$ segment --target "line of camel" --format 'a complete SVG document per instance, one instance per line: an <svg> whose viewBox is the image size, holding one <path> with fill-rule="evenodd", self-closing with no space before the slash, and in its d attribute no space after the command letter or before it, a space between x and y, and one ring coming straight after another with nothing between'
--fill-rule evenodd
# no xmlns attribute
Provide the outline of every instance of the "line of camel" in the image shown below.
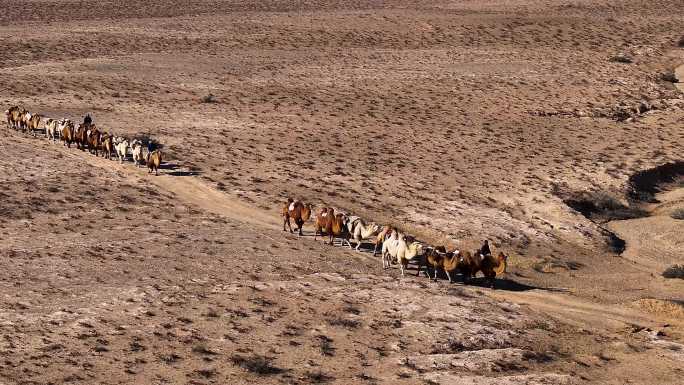
<svg viewBox="0 0 684 385"><path fill-rule="evenodd" d="M340 244L352 247L350 239L357 243L355 248L358 252L364 240L372 240L374 257L380 249L383 269L388 269L393 264L399 264L403 276L410 260L418 263L417 277L425 266L425 274L436 281L438 270L443 270L449 281L452 282L452 274L458 272L462 274L464 284L475 277L478 272L482 272L489 286L494 288L496 275L505 274L508 256L501 251L495 256L491 253L488 241L485 240L481 248L473 252L456 250L448 251L445 246L429 246L389 225L380 226L376 223L368 223L359 217L337 212L331 207L322 207L316 215L314 221L314 241L319 235L328 237L328 244L333 245L336 238L340 240ZM303 225L311 219L313 205L289 198L282 207L283 231L294 233L291 222L294 222L299 236L303 235ZM433 271L433 276L430 275L430 267Z"/></svg>

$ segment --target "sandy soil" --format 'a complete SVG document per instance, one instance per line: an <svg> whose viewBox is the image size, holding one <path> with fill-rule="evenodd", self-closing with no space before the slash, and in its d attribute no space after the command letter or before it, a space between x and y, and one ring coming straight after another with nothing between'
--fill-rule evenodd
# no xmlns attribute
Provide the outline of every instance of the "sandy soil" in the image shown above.
<svg viewBox="0 0 684 385"><path fill-rule="evenodd" d="M173 168L154 178L129 163L122 165L5 129L0 142L0 251L3 300L0 304L0 382L11 383L379 383L541 383L679 384L684 366L682 280L667 280L659 274L670 264L683 263L682 223L669 215L683 205L681 186L658 195L659 203L645 207L648 217L597 224L565 205L561 197L584 190L624 197L627 179L637 171L682 159L684 98L662 75L684 63L684 51L675 45L683 30L684 10L678 1L344 1L95 2L87 1L0 1L0 89L4 106L19 104L48 116L79 118L91 111L98 126L121 135L150 135L161 142ZM287 196L334 206L381 223L394 223L428 242L472 249L485 237L510 254L511 268L497 291L383 272L378 258L282 233L277 209ZM619 257L607 247L607 229L627 242ZM631 64L612 60L619 55L631 58ZM217 102L201 102L210 93Z"/></svg>

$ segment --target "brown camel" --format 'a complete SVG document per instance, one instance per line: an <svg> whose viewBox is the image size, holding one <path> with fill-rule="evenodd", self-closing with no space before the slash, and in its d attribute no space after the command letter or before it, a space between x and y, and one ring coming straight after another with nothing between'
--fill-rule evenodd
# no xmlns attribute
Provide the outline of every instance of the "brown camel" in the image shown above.
<svg viewBox="0 0 684 385"><path fill-rule="evenodd" d="M101 137L101 149L103 153L103 157L107 159L111 160L111 154L113 150L113 140L112 136L107 133L103 133Z"/></svg>
<svg viewBox="0 0 684 385"><path fill-rule="evenodd" d="M290 233L293 233L290 221L291 218L297 227L299 236L303 236L302 230L304 222L305 223L310 219L312 208L311 204L305 204L300 201L295 201L289 197L287 203L283 206L282 213L284 219L283 222L283 231L286 231L286 224L289 228Z"/></svg>
<svg viewBox="0 0 684 385"><path fill-rule="evenodd" d="M334 216L334 209L332 208L323 207L319 213L317 214L314 226L315 230L314 235L314 240L316 240L319 232L322 237L325 233L326 235L332 232L332 224Z"/></svg>
<svg viewBox="0 0 684 385"><path fill-rule="evenodd" d="M147 153L146 161L149 169L148 173L155 172L155 175L158 175L158 170L161 164L162 160L162 152L159 150L154 150L153 152L149 153Z"/></svg>
<svg viewBox="0 0 684 385"><path fill-rule="evenodd" d="M87 136L87 143L90 153L94 153L97 156L99 156L100 140L101 135L99 131L94 124L92 125Z"/></svg>
<svg viewBox="0 0 684 385"><path fill-rule="evenodd" d="M351 250L352 247L349 240L352 237L346 225L347 221L347 216L341 213L337 213L333 219L332 218L331 230L328 234L330 238L330 245L334 245L334 238L336 237L341 239L341 245L344 245L345 241Z"/></svg>
<svg viewBox="0 0 684 385"><path fill-rule="evenodd" d="M494 289L495 279L496 275L500 275L506 272L507 261L507 257L503 252L499 252L497 256L495 257L491 255L481 255L477 251L473 253L465 252L464 251L461 269L464 275L464 282L471 278L475 277L478 271L482 271L490 287Z"/></svg>
<svg viewBox="0 0 684 385"><path fill-rule="evenodd" d="M63 122L62 131L61 130L61 135L64 145L70 148L71 143L75 141L75 137L74 126L73 122L72 122L68 120Z"/></svg>

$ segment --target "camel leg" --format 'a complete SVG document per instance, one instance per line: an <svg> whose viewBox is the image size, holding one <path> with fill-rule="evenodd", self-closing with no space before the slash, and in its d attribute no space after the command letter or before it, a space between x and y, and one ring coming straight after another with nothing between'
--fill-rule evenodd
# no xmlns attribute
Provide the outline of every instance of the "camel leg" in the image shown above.
<svg viewBox="0 0 684 385"><path fill-rule="evenodd" d="M290 233L294 233L293 232L289 216L287 218L287 224L289 228Z"/></svg>
<svg viewBox="0 0 684 385"><path fill-rule="evenodd" d="M404 264L402 263L400 263L401 276L403 277L405 276L404 273Z"/></svg>
<svg viewBox="0 0 684 385"><path fill-rule="evenodd" d="M452 284L452 280L448 270L445 270L445 272L448 278L450 284L451 282Z"/></svg>

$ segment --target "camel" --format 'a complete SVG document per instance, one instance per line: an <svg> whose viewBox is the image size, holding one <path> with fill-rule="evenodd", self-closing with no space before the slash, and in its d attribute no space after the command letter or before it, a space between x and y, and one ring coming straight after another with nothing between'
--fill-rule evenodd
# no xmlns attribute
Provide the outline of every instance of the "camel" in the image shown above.
<svg viewBox="0 0 684 385"><path fill-rule="evenodd" d="M349 231L356 244L355 250L359 251L363 240L367 239L375 235L377 235L380 230L380 226L374 223L367 224L360 218L356 220L350 220L350 227Z"/></svg>
<svg viewBox="0 0 684 385"><path fill-rule="evenodd" d="M91 128L87 132L87 142L88 148L90 153L94 153L97 156L99 156L100 140L101 135L99 131L95 125L91 125Z"/></svg>
<svg viewBox="0 0 684 385"><path fill-rule="evenodd" d="M135 139L131 142L132 156L133 160L136 167L136 168L144 164L145 158L143 155L143 148L142 143L139 139Z"/></svg>
<svg viewBox="0 0 684 385"><path fill-rule="evenodd" d="M74 141L76 144L78 149L85 151L86 145L87 147L88 137L86 129L83 124L79 124L75 131L74 136Z"/></svg>
<svg viewBox="0 0 684 385"><path fill-rule="evenodd" d="M395 258L399 263L402 277L406 276L404 272L408 266L408 262L417 256L422 255L422 245L418 242L412 242L411 244L407 244L404 235L393 232L389 238L383 242L382 252L383 268L389 268L390 264L390 258Z"/></svg>
<svg viewBox="0 0 684 385"><path fill-rule="evenodd" d="M59 128L61 123L54 119L48 118L45 122L45 132L46 138L54 144L59 138L60 133Z"/></svg>
<svg viewBox="0 0 684 385"><path fill-rule="evenodd" d="M35 137L36 136L36 132L39 128L40 122L42 118L41 115L37 114L33 114L27 113L25 123L26 127L31 134Z"/></svg>
<svg viewBox="0 0 684 385"><path fill-rule="evenodd" d="M7 118L8 126L16 130L22 128L25 114L26 114L26 110L18 106L14 106L7 110Z"/></svg>
<svg viewBox="0 0 684 385"><path fill-rule="evenodd" d="M302 230L303 224L307 222L310 219L312 208L311 204L304 204L300 201L295 201L289 197L287 203L283 207L282 214L284 219L283 224L283 231L286 231L286 224L289 228L290 233L293 233L290 221L291 218L295 223L298 229L298 236L303 236Z"/></svg>
<svg viewBox="0 0 684 385"><path fill-rule="evenodd" d="M495 277L498 275L504 274L507 266L507 257L503 252L499 252L497 256L495 257L491 255L481 255L477 251L473 253L464 252L461 269L464 275L464 282L476 276L477 272L481 270L491 288L495 288Z"/></svg>
<svg viewBox="0 0 684 385"><path fill-rule="evenodd" d="M437 281L437 273L440 268L445 271L446 274L450 283L453 282L450 273L460 268L463 264L463 260L459 250L455 250L452 252L448 252L444 246L437 246L439 247L429 249L426 253L425 264L426 262L426 273L430 278L429 269L430 265L434 270L434 280ZM420 266L419 271L420 273Z"/></svg>
<svg viewBox="0 0 684 385"><path fill-rule="evenodd" d="M323 207L316 217L314 225L314 240L316 240L319 232L321 236L330 232L332 225L332 220L334 216L334 209L332 208Z"/></svg>
<svg viewBox="0 0 684 385"><path fill-rule="evenodd" d="M162 152L159 150L155 150L150 153L148 151L146 159L147 165L149 169L148 173L151 173L154 169L155 175L158 175L158 170L162 162Z"/></svg>
<svg viewBox="0 0 684 385"><path fill-rule="evenodd" d="M6 121L9 129L10 128L16 129L17 127L17 123L22 115L22 113L20 107L16 106L12 106L7 110L5 112Z"/></svg>
<svg viewBox="0 0 684 385"><path fill-rule="evenodd" d="M71 143L75 141L75 137L74 124L73 122L67 119L63 119L60 122L60 127L61 135L64 145L70 148Z"/></svg>
<svg viewBox="0 0 684 385"><path fill-rule="evenodd" d="M341 239L341 245L344 245L345 241L351 250L352 247L350 241L349 243L350 235L347 226L347 219L346 215L341 213L337 213L332 220L331 229L329 233L330 241L330 245L334 245L334 238L336 237Z"/></svg>
<svg viewBox="0 0 684 385"><path fill-rule="evenodd" d="M382 245L385 240L392 234L392 232L396 231L395 229L388 225L387 225L383 227L382 231L377 234L374 244L373 256L377 256L377 251L382 248Z"/></svg>
<svg viewBox="0 0 684 385"><path fill-rule="evenodd" d="M101 137L101 149L103 153L104 158L107 159L111 160L111 155L113 148L113 143L112 136L107 133L103 133Z"/></svg>
<svg viewBox="0 0 684 385"><path fill-rule="evenodd" d="M115 137L114 140L114 147L116 151L116 154L118 158L120 163L123 163L127 155L127 149L129 145L129 142L125 139L121 137Z"/></svg>

